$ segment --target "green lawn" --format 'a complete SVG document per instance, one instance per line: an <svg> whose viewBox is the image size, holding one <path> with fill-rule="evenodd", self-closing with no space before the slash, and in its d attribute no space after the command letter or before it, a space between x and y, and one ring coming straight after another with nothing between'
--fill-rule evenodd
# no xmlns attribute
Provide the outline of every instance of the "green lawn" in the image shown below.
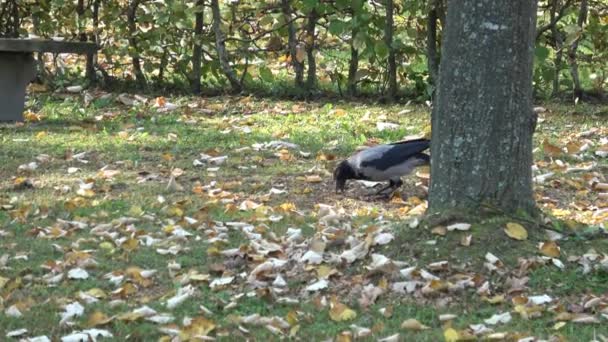
<svg viewBox="0 0 608 342"><path fill-rule="evenodd" d="M15 339L45 335L54 341L80 330L95 329L114 335L101 340L169 340L173 335L192 341L208 336L222 340L266 339L337 340L394 338L406 341L437 341L445 338L503 338L511 341L530 336L546 339L556 336L568 341L605 340L608 336L608 242L601 230L608 219L608 201L600 184L608 183L608 158L602 156L608 149L608 107L546 104L535 138L536 175L555 173L536 185L537 202L555 230L566 236L555 243L562 249L555 259L543 256L538 246L549 240L545 231L525 224L529 237L523 241L511 240L503 231L510 218L475 221L468 231L451 231L415 224L426 206L424 171L408 178L400 196L390 201L366 200L370 190L352 182L346 195L336 195L330 175L336 162L361 146L427 133L430 117L427 106L390 106L365 103L306 103L235 97L169 99L179 108L168 112L155 109L153 97L148 104L128 106L97 93L86 107L80 96L37 94L29 101L30 121L22 125L0 124L0 339L5 341L8 331L18 335ZM510 313L511 319L494 325L483 322L496 314ZM378 130L378 122L399 124L395 130ZM551 297L551 302L532 304L542 294ZM569 153L559 153L552 147L569 148ZM415 319L426 328L414 322L401 326L406 319ZM501 260L490 262L488 252ZM64 313L77 308L72 317Z"/></svg>

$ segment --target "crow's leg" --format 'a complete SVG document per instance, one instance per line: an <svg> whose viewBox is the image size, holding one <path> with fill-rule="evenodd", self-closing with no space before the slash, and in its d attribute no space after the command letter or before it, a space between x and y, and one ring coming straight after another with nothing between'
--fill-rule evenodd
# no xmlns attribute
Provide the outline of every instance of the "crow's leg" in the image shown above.
<svg viewBox="0 0 608 342"><path fill-rule="evenodd" d="M390 198L397 189L403 185L403 183L400 179L396 180L397 181L391 180L389 181L389 185L375 193L375 195L374 196L386 198ZM385 191L388 190L390 191Z"/></svg>
<svg viewBox="0 0 608 342"><path fill-rule="evenodd" d="M375 195L379 195L386 191L387 190L395 187L396 183L392 180L390 180L388 185L385 187L376 192Z"/></svg>

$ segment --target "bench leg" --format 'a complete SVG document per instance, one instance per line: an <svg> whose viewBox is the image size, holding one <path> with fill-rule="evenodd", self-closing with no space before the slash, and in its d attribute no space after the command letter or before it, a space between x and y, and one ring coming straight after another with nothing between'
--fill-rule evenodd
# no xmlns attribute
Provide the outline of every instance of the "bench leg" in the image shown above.
<svg viewBox="0 0 608 342"><path fill-rule="evenodd" d="M23 111L25 103L25 93L27 85L35 78L35 71L34 60L31 53L22 53L0 52L0 122L5 121L23 121Z"/></svg>

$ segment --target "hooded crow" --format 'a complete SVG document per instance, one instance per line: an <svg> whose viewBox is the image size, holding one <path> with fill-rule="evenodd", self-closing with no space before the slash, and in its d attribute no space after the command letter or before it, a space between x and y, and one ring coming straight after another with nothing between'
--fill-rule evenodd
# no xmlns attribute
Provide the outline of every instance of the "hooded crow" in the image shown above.
<svg viewBox="0 0 608 342"><path fill-rule="evenodd" d="M403 184L401 177L407 175L413 171L415 167L430 164L430 156L422 152L430 147L430 140L424 139L412 140L374 146L359 152L338 164L333 174L336 185L336 192L340 191L344 191L346 182L349 179L376 181L389 181L389 185L376 193L379 194L388 189L396 190Z"/></svg>

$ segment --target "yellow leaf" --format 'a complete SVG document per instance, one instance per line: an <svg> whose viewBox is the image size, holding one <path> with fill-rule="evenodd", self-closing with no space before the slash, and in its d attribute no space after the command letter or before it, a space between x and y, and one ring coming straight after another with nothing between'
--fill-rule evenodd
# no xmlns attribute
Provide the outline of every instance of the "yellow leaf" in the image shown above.
<svg viewBox="0 0 608 342"><path fill-rule="evenodd" d="M334 110L334 115L338 117L341 117L346 115L348 113L343 109L339 108Z"/></svg>
<svg viewBox="0 0 608 342"><path fill-rule="evenodd" d="M37 114L30 111L26 111L23 116L25 121L28 122L36 122L40 121L41 117Z"/></svg>
<svg viewBox="0 0 608 342"><path fill-rule="evenodd" d="M295 327L298 322L298 315L296 311L292 310L287 313L286 318L287 322L293 327L294 325Z"/></svg>
<svg viewBox="0 0 608 342"><path fill-rule="evenodd" d="M444 338L446 342L457 342L459 339L460 337L459 332L452 328L448 328L448 329L444 331Z"/></svg>
<svg viewBox="0 0 608 342"><path fill-rule="evenodd" d="M408 319L403 322L402 321L401 328L403 329L417 331L425 330L430 329L429 327L419 322L418 320L414 319Z"/></svg>
<svg viewBox="0 0 608 342"><path fill-rule="evenodd" d="M507 223L507 225L505 229L504 230L507 235L511 238L517 240L526 240L528 236L527 230L521 225L517 223L514 223L510 222L512 223Z"/></svg>
<svg viewBox="0 0 608 342"><path fill-rule="evenodd" d="M330 318L336 322L352 320L352 319L356 318L357 315L355 311L351 309L347 306L343 304L338 302L334 302L331 306L332 306L329 312Z"/></svg>
<svg viewBox="0 0 608 342"><path fill-rule="evenodd" d="M336 339L336 342L350 342L353 340L352 337L352 332L348 331L344 331L339 334Z"/></svg>
<svg viewBox="0 0 608 342"><path fill-rule="evenodd" d="M214 322L203 317L197 317L192 320L190 325L186 327L180 332L179 336L182 340L189 341L193 341L200 340L202 336L206 336L217 327Z"/></svg>
<svg viewBox="0 0 608 342"><path fill-rule="evenodd" d="M37 138L35 139L41 139L47 136L48 135L46 131L40 131L42 132L38 132L35 137Z"/></svg>
<svg viewBox="0 0 608 342"><path fill-rule="evenodd" d="M554 258L558 258L560 255L560 249L556 242L552 241L548 241L541 244L540 249L541 253L546 256Z"/></svg>
<svg viewBox="0 0 608 342"><path fill-rule="evenodd" d="M338 272L336 269L332 269L332 268L326 265L320 265L317 269L317 275L319 279L326 279L330 277L332 275L337 273Z"/></svg>
<svg viewBox="0 0 608 342"><path fill-rule="evenodd" d="M138 240L133 238L129 238L131 239L126 240L121 246L123 249L130 252L135 250L138 246Z"/></svg>
<svg viewBox="0 0 608 342"><path fill-rule="evenodd" d="M141 207L139 206L133 206L129 209L128 214L129 216L138 217L142 215L144 213Z"/></svg>
<svg viewBox="0 0 608 342"><path fill-rule="evenodd" d="M88 295L99 299L108 297L107 296L107 294L101 289L97 288L93 288L85 292Z"/></svg>
<svg viewBox="0 0 608 342"><path fill-rule="evenodd" d="M1 289L8 283L10 279L9 278L1 277L0 275L0 289Z"/></svg>
<svg viewBox="0 0 608 342"><path fill-rule="evenodd" d="M563 322L558 322L551 328L554 330L558 330L565 326L568 323L561 321Z"/></svg>
<svg viewBox="0 0 608 342"><path fill-rule="evenodd" d="M108 324L113 319L100 311L95 311L89 318L87 324L88 327L94 327L103 325Z"/></svg>
<svg viewBox="0 0 608 342"><path fill-rule="evenodd" d="M289 202L285 202L279 206L281 210L286 211L284 212L296 211L297 209L294 203Z"/></svg>
<svg viewBox="0 0 608 342"><path fill-rule="evenodd" d="M484 298L485 301L491 304L497 304L502 303L506 300L505 299L504 295L496 295L496 296L488 298Z"/></svg>

